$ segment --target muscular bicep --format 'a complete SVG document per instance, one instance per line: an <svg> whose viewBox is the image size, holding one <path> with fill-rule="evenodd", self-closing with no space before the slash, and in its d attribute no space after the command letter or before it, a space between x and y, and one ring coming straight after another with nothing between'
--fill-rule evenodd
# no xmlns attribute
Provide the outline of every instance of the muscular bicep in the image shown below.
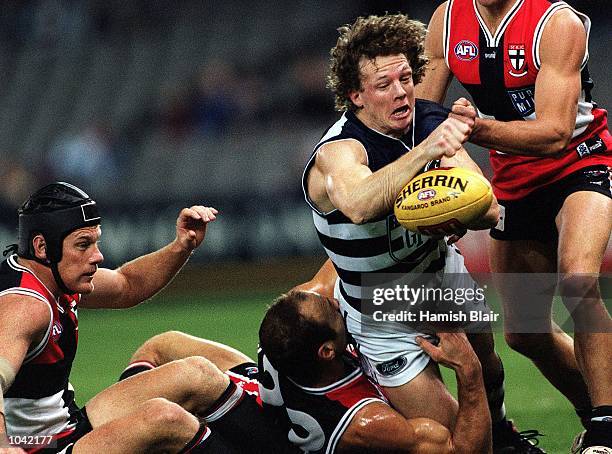
<svg viewBox="0 0 612 454"><path fill-rule="evenodd" d="M355 140L343 140L323 145L317 153L314 170L320 173L318 185L324 187L324 196L328 200L319 200L317 205L323 205L326 201L332 207L339 210L349 217L352 209L354 200L353 196L356 190L372 172L367 165L367 155L362 144Z"/></svg>
<svg viewBox="0 0 612 454"><path fill-rule="evenodd" d="M0 298L0 356L7 360L14 370L18 371L29 349L43 341L50 325L51 313L49 305L45 302L36 298L17 294L9 294Z"/></svg>
<svg viewBox="0 0 612 454"><path fill-rule="evenodd" d="M443 37L444 19L447 3L446 1L436 9L430 21L425 41L425 53L429 60L423 80L415 86L416 96L419 98L426 99L440 103L443 103L449 86L452 79L452 74L446 64L444 53Z"/></svg>
<svg viewBox="0 0 612 454"><path fill-rule="evenodd" d="M125 306L122 303L123 297L127 292L128 283L124 275L119 270L112 270L104 268L100 268L96 272L93 279L94 290L90 294L82 295L79 305L86 308L120 308Z"/></svg>
<svg viewBox="0 0 612 454"><path fill-rule="evenodd" d="M439 454L452 453L452 442L450 433L445 427L434 421L426 418L406 419L388 405L381 402L370 404L358 411L339 443L338 448L338 453L401 453L422 454L435 452Z"/></svg>
<svg viewBox="0 0 612 454"><path fill-rule="evenodd" d="M581 89L580 71L586 50L586 33L583 25L579 18L569 9L563 9L554 14L544 29L539 50L541 65L536 82L535 93L536 119L550 125L551 129L556 129L568 142L575 126L577 103Z"/></svg>

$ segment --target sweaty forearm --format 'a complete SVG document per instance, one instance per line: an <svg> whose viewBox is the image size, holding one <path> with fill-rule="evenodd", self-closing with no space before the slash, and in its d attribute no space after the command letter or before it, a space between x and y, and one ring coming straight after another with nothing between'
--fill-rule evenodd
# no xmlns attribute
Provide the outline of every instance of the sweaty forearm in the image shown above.
<svg viewBox="0 0 612 454"><path fill-rule="evenodd" d="M528 156L553 156L564 150L571 137L571 131L566 131L561 127L550 122L538 121L514 121L504 122L478 118L472 134L469 141L478 145L489 148L509 154Z"/></svg>
<svg viewBox="0 0 612 454"><path fill-rule="evenodd" d="M123 307L133 306L153 296L165 287L181 269L191 255L191 251L183 248L178 241L175 241L162 248L152 253L144 255L121 266L118 270L125 278L127 290L123 296Z"/></svg>
<svg viewBox="0 0 612 454"><path fill-rule="evenodd" d="M394 162L364 178L348 195L347 205L349 209L345 213L354 223L359 224L384 216L392 210L396 197L405 185L426 165L428 161L424 154L415 148L412 152L407 153Z"/></svg>
<svg viewBox="0 0 612 454"><path fill-rule="evenodd" d="M452 435L455 454L482 453L490 453L492 448L491 435L491 422L480 364L472 367L456 370L458 390L459 409L455 426Z"/></svg>

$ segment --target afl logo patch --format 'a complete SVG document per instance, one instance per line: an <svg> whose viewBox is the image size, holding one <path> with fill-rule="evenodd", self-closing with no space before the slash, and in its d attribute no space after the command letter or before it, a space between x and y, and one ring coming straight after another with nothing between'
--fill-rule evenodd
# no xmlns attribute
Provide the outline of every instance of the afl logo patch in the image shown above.
<svg viewBox="0 0 612 454"><path fill-rule="evenodd" d="M436 196L436 191L432 189L424 189L426 190L421 190L417 195L418 200L422 201L431 199L432 198Z"/></svg>
<svg viewBox="0 0 612 454"><path fill-rule="evenodd" d="M468 40L461 40L454 48L454 52L456 56L459 60L466 61L470 61L474 59L478 56L478 47L472 42Z"/></svg>
<svg viewBox="0 0 612 454"><path fill-rule="evenodd" d="M408 360L405 356L401 356L392 360L381 363L376 365L376 368L381 375L386 376L392 376L397 374L401 372L406 365Z"/></svg>

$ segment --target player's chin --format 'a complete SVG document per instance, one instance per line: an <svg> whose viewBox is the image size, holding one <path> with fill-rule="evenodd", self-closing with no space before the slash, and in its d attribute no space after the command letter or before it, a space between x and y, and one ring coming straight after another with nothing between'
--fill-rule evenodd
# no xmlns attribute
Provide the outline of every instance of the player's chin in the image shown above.
<svg viewBox="0 0 612 454"><path fill-rule="evenodd" d="M410 127L412 118L412 114L411 116L409 111L406 115L392 115L390 118L391 125L393 130L400 131L404 131Z"/></svg>
<svg viewBox="0 0 612 454"><path fill-rule="evenodd" d="M85 276L73 287L69 287L77 293L84 294L88 294L92 293L94 289L93 276Z"/></svg>

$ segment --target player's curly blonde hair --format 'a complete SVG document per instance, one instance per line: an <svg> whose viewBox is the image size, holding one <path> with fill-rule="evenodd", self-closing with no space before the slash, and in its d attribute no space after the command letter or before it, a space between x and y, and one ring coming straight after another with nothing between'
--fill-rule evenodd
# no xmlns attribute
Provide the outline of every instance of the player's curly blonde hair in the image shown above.
<svg viewBox="0 0 612 454"><path fill-rule="evenodd" d="M385 56L399 54L404 54L408 60L413 72L413 80L415 85L421 81L426 65L428 61L424 54L424 40L426 32L425 25L402 14L387 15L381 16L360 17L351 25L344 25L338 29L340 35L335 46L330 51L331 61L327 78L327 87L331 89L335 96L335 108L340 111L357 109L348 96L350 92L361 89L360 70L359 63L361 58L374 59L379 56Z"/></svg>

